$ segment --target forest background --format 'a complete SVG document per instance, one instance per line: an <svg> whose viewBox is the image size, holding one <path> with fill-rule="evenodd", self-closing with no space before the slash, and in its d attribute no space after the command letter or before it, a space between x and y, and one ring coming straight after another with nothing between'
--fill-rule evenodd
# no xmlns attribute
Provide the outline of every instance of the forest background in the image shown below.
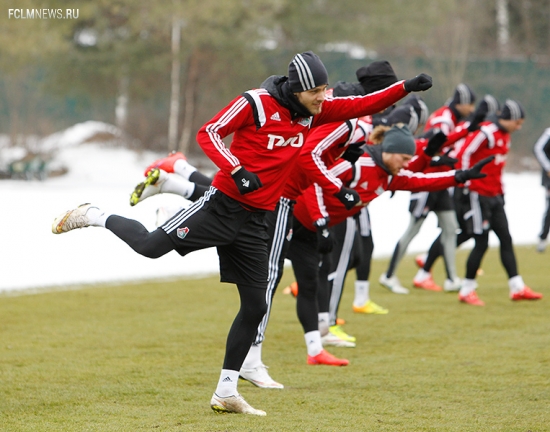
<svg viewBox="0 0 550 432"><path fill-rule="evenodd" d="M515 135L509 166L515 170L536 169L532 156L533 144L550 123L546 115L550 101L550 0L371 0L367 2L354 0L191 0L154 2L142 0L16 0L0 0L0 132L12 147L30 147L37 139L83 121L94 120L114 124L124 131L122 145L139 150L169 151L178 150L198 158L202 153L194 138L199 127L233 98L248 89L256 87L269 75L285 75L289 61L296 52L314 50L328 66L330 85L339 80L356 82L355 69L376 60L390 60L399 78L406 79L424 71L434 77L434 87L422 95L431 111L442 105L460 81L469 84L480 98L488 93L500 99L513 98L522 102L528 112L524 130ZM73 19L16 18L12 15L15 7L28 14L28 10L52 9L73 10Z"/></svg>

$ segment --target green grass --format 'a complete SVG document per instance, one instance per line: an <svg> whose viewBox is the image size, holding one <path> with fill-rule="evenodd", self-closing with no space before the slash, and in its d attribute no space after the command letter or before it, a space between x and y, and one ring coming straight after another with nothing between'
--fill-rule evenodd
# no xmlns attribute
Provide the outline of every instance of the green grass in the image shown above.
<svg viewBox="0 0 550 432"><path fill-rule="evenodd" d="M348 431L550 431L550 324L548 310L548 256L526 247L516 249L522 276L533 289L543 292L547 298L538 302L511 302L508 298L507 280L495 250L490 250L483 263L484 275L479 278L479 295L488 305L483 308L459 304L455 294L414 291L408 296L390 294L375 282L387 264L386 260L373 262L371 296L378 303L391 309L387 316L361 316L352 314L353 277L349 278L339 314L347 320L346 331L358 338L356 349L334 348L329 351L351 360L349 367L339 368L307 365L302 331L295 313L295 299L278 291L264 347L264 359L273 377L286 385L284 390L263 390L241 380L239 390L253 406L267 410L267 417L214 414L208 405L219 376L227 331L239 305L234 286L218 283L216 278L94 287L77 290L0 297L0 431L8 431ZM398 271L402 282L411 280L416 270L409 256ZM459 252L458 267L463 274L466 252ZM435 270L436 281L443 282L440 263ZM283 286L293 279L290 270L284 277Z"/></svg>

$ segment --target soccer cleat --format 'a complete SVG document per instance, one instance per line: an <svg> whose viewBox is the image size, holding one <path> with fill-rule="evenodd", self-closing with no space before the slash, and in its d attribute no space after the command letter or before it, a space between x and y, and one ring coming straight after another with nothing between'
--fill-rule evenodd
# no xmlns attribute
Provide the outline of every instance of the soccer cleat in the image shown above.
<svg viewBox="0 0 550 432"><path fill-rule="evenodd" d="M442 287L436 284L431 275L422 281L416 280L418 279L413 279L413 284L415 288L417 288L432 291L442 291Z"/></svg>
<svg viewBox="0 0 550 432"><path fill-rule="evenodd" d="M383 273L379 279L379 283L394 293L399 294L408 294L409 290L401 285L401 284L397 277L394 275L389 278L388 279L386 273Z"/></svg>
<svg viewBox="0 0 550 432"><path fill-rule="evenodd" d="M370 314L388 314L389 310L382 307L378 305L371 300L368 300L363 306L359 306L353 305L353 313Z"/></svg>
<svg viewBox="0 0 550 432"><path fill-rule="evenodd" d="M476 306L484 306L485 304L483 301L478 298L476 291L471 291L469 294L465 295L460 295L459 293L459 301L465 303Z"/></svg>
<svg viewBox="0 0 550 432"><path fill-rule="evenodd" d="M353 348L357 345L353 342L346 340L342 339L329 331L327 334L321 337L321 341L323 346L329 346L342 347Z"/></svg>
<svg viewBox="0 0 550 432"><path fill-rule="evenodd" d="M346 366L349 364L349 360L345 359L340 359L336 357L324 350L323 349L319 355L313 356L308 355L307 364L312 365L320 365L341 366Z"/></svg>
<svg viewBox="0 0 550 432"><path fill-rule="evenodd" d="M416 265L420 268L422 268L424 267L427 256L427 255L425 252L424 254L420 254L415 257L415 261Z"/></svg>
<svg viewBox="0 0 550 432"><path fill-rule="evenodd" d="M546 249L547 241L546 239L540 239L537 245L537 247L536 249L538 253L544 253L545 249Z"/></svg>
<svg viewBox="0 0 550 432"><path fill-rule="evenodd" d="M356 342L356 338L353 336L348 335L339 325L334 325L329 327L329 333L333 334L334 335L343 340L350 342Z"/></svg>
<svg viewBox="0 0 550 432"><path fill-rule="evenodd" d="M462 286L462 281L458 277L454 279L456 280L445 279L445 281L443 284L443 291L448 292L458 292Z"/></svg>
<svg viewBox="0 0 550 432"><path fill-rule="evenodd" d="M288 291L294 296L292 297L297 297L298 293L298 286L297 282L292 282L289 286L285 288L285 292Z"/></svg>
<svg viewBox="0 0 550 432"><path fill-rule="evenodd" d="M542 299L543 295L542 293L539 293L531 290L528 286L524 286L524 288L520 291L514 293L510 292L510 299L514 301L523 300L535 300Z"/></svg>
<svg viewBox="0 0 550 432"><path fill-rule="evenodd" d="M217 413L229 413L248 414L260 416L266 416L266 412L262 410L255 409L247 403L241 395L234 395L226 397L220 397L214 393L211 399L211 408Z"/></svg>
<svg viewBox="0 0 550 432"><path fill-rule="evenodd" d="M130 200L130 205L134 206L141 201L151 196L160 192L160 183L155 189L154 185L156 185L159 180L161 173L158 168L152 168L148 173L145 180L137 185L131 195Z"/></svg>
<svg viewBox="0 0 550 432"><path fill-rule="evenodd" d="M267 366L262 364L255 368L246 369L241 367L240 374L240 378L246 380L250 382L258 387L268 389L283 389L284 385L277 382L273 380L270 376L267 371Z"/></svg>
<svg viewBox="0 0 550 432"><path fill-rule="evenodd" d="M346 323L345 319L341 318L337 318L336 320L336 324L342 326L340 325L345 325Z"/></svg>
<svg viewBox="0 0 550 432"><path fill-rule="evenodd" d="M90 220L86 213L92 208L99 209L86 202L75 209L67 211L55 218L52 227L52 232L55 234L61 234L72 230L90 226Z"/></svg>
<svg viewBox="0 0 550 432"><path fill-rule="evenodd" d="M183 153L179 152L171 152L167 157L159 159L155 161L145 169L144 176L147 176L149 172L153 169L157 168L170 173L174 173L174 163L178 160L187 160Z"/></svg>

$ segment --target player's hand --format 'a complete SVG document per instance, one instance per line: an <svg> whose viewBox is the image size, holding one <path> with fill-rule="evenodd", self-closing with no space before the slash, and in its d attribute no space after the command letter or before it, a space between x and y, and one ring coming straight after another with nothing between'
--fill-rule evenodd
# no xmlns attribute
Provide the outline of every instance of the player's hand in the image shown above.
<svg viewBox="0 0 550 432"><path fill-rule="evenodd" d="M464 183L469 180L474 179L478 179L486 177L486 174L481 172L481 170L485 165L494 160L494 155L484 159L475 164L473 167L467 170L460 170L456 171L455 176L455 180L459 183Z"/></svg>
<svg viewBox="0 0 550 432"><path fill-rule="evenodd" d="M447 140L447 136L443 132L439 131L429 139L424 152L427 156L432 157L436 155Z"/></svg>
<svg viewBox="0 0 550 432"><path fill-rule="evenodd" d="M316 221L314 225L315 225L317 234L317 251L322 254L326 254L332 251L333 247L333 239L331 235L330 231L328 227L328 219L323 218Z"/></svg>
<svg viewBox="0 0 550 432"><path fill-rule="evenodd" d="M450 149L446 151L443 155L437 156L435 156L431 161L429 165L433 167L438 166L447 166L453 169L454 169L454 165L458 162L458 159L449 156L450 152L454 149L450 148Z"/></svg>
<svg viewBox="0 0 550 432"><path fill-rule="evenodd" d="M361 199L358 192L353 189L342 187L338 193L334 194L339 200L339 201L343 203L347 210L350 210L357 205L361 204Z"/></svg>
<svg viewBox="0 0 550 432"><path fill-rule="evenodd" d="M423 91L427 90L432 87L433 83L432 81L432 77L426 74L422 73L415 77L404 82L404 87L405 91L410 92L416 92Z"/></svg>
<svg viewBox="0 0 550 432"><path fill-rule="evenodd" d="M476 109L474 112L472 120L467 128L469 132L472 132L478 129L481 122L483 122L488 112L488 109L487 104L480 104Z"/></svg>
<svg viewBox="0 0 550 432"><path fill-rule="evenodd" d="M346 147L346 149L342 155L341 158L346 160L353 164L355 163L362 154L364 154L364 150L360 147L364 144L351 144Z"/></svg>
<svg viewBox="0 0 550 432"><path fill-rule="evenodd" d="M258 176L255 174L246 170L244 167L240 167L237 171L231 174L234 181L241 195L247 194L256 190L263 186Z"/></svg>

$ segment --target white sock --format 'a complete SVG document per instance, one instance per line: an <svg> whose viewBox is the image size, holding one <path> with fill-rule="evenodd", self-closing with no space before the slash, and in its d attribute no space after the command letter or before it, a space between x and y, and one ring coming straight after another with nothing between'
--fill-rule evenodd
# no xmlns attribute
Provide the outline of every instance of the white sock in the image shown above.
<svg viewBox="0 0 550 432"><path fill-rule="evenodd" d="M261 343L256 345L252 344L242 366L243 369L253 369L258 367L262 365L261 355L262 345Z"/></svg>
<svg viewBox="0 0 550 432"><path fill-rule="evenodd" d="M91 207L87 210L86 215L91 226L104 227L107 219L111 214L106 212L102 210L97 207Z"/></svg>
<svg viewBox="0 0 550 432"><path fill-rule="evenodd" d="M508 282L511 294L512 293L520 292L523 289L525 285L523 280L521 276L517 275L509 279Z"/></svg>
<svg viewBox="0 0 550 432"><path fill-rule="evenodd" d="M183 177L184 179L189 180L190 175L197 170L196 168L187 162L187 160L183 159L178 159L174 164L173 168L175 173Z"/></svg>
<svg viewBox="0 0 550 432"><path fill-rule="evenodd" d="M426 272L425 270L421 269L419 269L414 279L415 280L419 282L422 282L426 280L431 276L430 272Z"/></svg>
<svg viewBox="0 0 550 432"><path fill-rule="evenodd" d="M234 395L238 395L237 389L237 385L239 377L239 371L228 370L226 369L222 369L217 387L215 392L218 396L222 397L226 397Z"/></svg>
<svg viewBox="0 0 550 432"><path fill-rule="evenodd" d="M318 330L314 331L311 331L304 334L307 350L308 355L315 356L321 353L323 349L322 345L320 332Z"/></svg>
<svg viewBox="0 0 550 432"><path fill-rule="evenodd" d="M318 315L318 319L319 331L321 336L328 334L329 330L329 312L319 312Z"/></svg>
<svg viewBox="0 0 550 432"><path fill-rule="evenodd" d="M477 288L477 284L475 280L473 279L463 279L462 285L460 289L459 295L464 296L466 296L472 292Z"/></svg>
<svg viewBox="0 0 550 432"><path fill-rule="evenodd" d="M364 306L370 299L369 289L370 287L369 281L365 281L355 280L355 295L353 305L359 307Z"/></svg>
<svg viewBox="0 0 550 432"><path fill-rule="evenodd" d="M166 179L165 179L160 188L160 192L165 193L171 193L179 195L185 198L189 198L195 190L196 185L179 175L167 173Z"/></svg>

